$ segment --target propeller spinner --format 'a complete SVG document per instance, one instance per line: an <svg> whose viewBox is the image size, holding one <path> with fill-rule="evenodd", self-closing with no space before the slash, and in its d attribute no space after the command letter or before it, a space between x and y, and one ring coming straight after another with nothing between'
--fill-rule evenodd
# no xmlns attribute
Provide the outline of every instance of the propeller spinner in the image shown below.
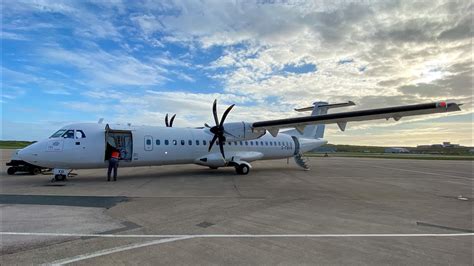
<svg viewBox="0 0 474 266"><path fill-rule="evenodd" d="M210 151L216 140L218 140L218 144L220 149L220 151L224 159L225 159L225 155L224 151L223 144L226 140L224 133L226 133L224 127L224 123L227 116L234 106L234 104L228 107L222 116L220 123L219 121L217 113L217 100L215 100L213 104L213 115L215 122L216 125L212 127L207 124L204 125L209 128L210 132L214 134L214 136L209 145L209 147L208 151Z"/></svg>

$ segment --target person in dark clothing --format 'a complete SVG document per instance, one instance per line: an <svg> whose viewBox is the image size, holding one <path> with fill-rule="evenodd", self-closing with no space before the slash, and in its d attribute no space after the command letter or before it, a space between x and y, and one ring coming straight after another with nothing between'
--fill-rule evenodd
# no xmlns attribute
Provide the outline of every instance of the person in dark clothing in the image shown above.
<svg viewBox="0 0 474 266"><path fill-rule="evenodd" d="M117 172L119 163L120 153L116 148L113 148L111 153L111 157L109 159L109 163L107 175L107 181L110 181L111 173L113 169L113 180L116 181L117 179Z"/></svg>

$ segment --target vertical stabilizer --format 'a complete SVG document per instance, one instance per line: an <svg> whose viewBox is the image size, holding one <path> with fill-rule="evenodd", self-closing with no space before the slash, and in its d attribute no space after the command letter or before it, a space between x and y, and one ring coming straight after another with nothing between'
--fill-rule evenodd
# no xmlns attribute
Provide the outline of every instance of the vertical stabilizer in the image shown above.
<svg viewBox="0 0 474 266"><path fill-rule="evenodd" d="M295 109L295 111L301 112L310 111L312 110L311 116L316 116L323 115L327 114L330 108L337 108L341 107L352 106L356 104L351 101L345 102L347 103L328 104L328 102L318 101L320 102L313 102L313 106L304 108ZM307 138L323 138L324 136L325 127L324 123L319 125L309 125L305 127L303 132L302 137Z"/></svg>
<svg viewBox="0 0 474 266"><path fill-rule="evenodd" d="M310 138L323 138L324 136L325 126L326 125L323 124L319 125L312 125L306 126L304 130L303 137ZM327 114L328 111L327 102L317 102L313 103L314 106L311 115L311 116L315 116Z"/></svg>

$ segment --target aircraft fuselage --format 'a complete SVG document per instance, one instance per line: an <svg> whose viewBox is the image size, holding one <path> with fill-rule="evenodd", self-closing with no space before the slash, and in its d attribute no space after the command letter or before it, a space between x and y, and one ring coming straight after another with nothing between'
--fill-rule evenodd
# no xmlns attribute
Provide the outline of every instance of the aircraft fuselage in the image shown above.
<svg viewBox="0 0 474 266"><path fill-rule="evenodd" d="M250 140L226 141L224 145L226 161L220 153L218 145L214 145L208 152L209 144L213 136L207 128L184 128L141 126L116 126L109 130L104 129L104 124L71 124L63 128L65 132L73 130L73 135L54 136L42 141L35 143L20 151L19 155L24 161L44 167L53 168L78 169L87 168L102 168L107 166L107 143L111 141L124 148L126 155L120 160L120 167L128 167L177 164L196 164L213 167L225 166L226 162L239 160L247 162L258 160L278 159L291 157L298 151L305 151L313 149L326 143L324 139L312 139L303 141L304 145L299 146L298 140L287 134L281 133L274 137L269 134Z"/></svg>

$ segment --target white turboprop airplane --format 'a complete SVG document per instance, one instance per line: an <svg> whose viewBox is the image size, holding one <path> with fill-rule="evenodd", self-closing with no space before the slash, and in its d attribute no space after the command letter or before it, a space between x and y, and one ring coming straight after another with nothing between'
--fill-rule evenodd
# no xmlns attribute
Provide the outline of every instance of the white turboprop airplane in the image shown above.
<svg viewBox="0 0 474 266"><path fill-rule="evenodd" d="M328 114L327 109L354 105L353 102L330 104L326 102L315 102L313 106L294 110L301 112L312 111L311 116L248 123L244 122L225 123L225 119L234 105L228 107L219 122L216 107L216 101L214 101L213 110L215 125L196 128L172 128L173 116L169 124L166 116L166 127L119 125L104 125L100 123L84 123L68 125L59 130L47 139L35 143L17 152L18 159L35 166L54 169L55 180L64 180L72 169L107 168L107 161L110 157L111 147L121 147L123 151L120 167L126 167L181 164L196 164L213 168L230 166L235 167L237 174L249 174L251 161L294 157L297 164L306 169L308 168L301 155L327 143L323 138L325 125L335 123L344 132L347 122L394 118L397 122L402 117L456 111L460 110L459 105L455 103L440 102ZM279 130L293 128L286 131Z"/></svg>

